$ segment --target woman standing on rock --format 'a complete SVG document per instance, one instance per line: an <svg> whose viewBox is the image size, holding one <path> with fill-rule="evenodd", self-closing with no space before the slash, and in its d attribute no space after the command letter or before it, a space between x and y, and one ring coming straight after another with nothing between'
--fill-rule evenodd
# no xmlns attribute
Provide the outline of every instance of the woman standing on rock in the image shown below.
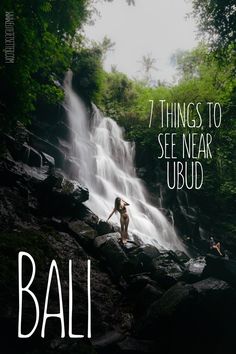
<svg viewBox="0 0 236 354"><path fill-rule="evenodd" d="M129 217L126 206L129 206L129 204L120 198L118 196L115 200L115 203L113 211L112 211L107 220L108 221L114 213L118 211L120 214L121 235L121 239L123 243L123 244L127 243L128 237L128 231Z"/></svg>

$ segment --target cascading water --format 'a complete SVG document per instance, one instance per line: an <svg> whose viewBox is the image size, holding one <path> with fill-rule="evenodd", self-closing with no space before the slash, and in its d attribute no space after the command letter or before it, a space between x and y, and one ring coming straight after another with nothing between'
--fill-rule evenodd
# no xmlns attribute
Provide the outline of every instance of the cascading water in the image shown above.
<svg viewBox="0 0 236 354"><path fill-rule="evenodd" d="M72 144L73 148L71 154L78 159L79 178L80 182L88 187L90 193L90 197L86 204L89 208L101 218L107 219L114 206L114 199L119 196L130 204L128 210L130 217L129 232L134 234L141 238L144 243L151 244L167 249L183 249L183 245L177 236L173 228L168 222L162 213L155 207L148 203L147 198L147 193L140 179L136 176L134 164L135 145L124 140L122 130L115 121L110 118L102 116L98 109L94 105L94 114L91 122L89 118L83 103L72 88L72 71L68 72L64 83L65 95L65 101L64 106L67 112L70 126L75 135ZM115 221L119 221L119 216L117 213Z"/></svg>

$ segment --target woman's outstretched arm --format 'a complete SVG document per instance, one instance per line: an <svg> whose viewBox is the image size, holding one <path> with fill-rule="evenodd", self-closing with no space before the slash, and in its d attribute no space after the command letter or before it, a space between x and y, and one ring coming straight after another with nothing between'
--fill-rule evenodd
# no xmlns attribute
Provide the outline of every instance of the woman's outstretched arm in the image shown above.
<svg viewBox="0 0 236 354"><path fill-rule="evenodd" d="M106 221L108 221L114 213L116 209L114 208L113 210Z"/></svg>

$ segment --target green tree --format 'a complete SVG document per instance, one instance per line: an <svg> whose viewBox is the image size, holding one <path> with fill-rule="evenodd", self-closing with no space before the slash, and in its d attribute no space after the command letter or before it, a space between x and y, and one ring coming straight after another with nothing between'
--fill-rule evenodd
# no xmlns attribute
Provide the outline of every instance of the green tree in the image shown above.
<svg viewBox="0 0 236 354"><path fill-rule="evenodd" d="M5 127L10 123L14 124L15 120L29 121L32 111L34 111L36 102L40 100L45 102L54 103L62 100L63 92L56 82L62 78L66 69L70 66L73 50L72 41L77 31L87 19L90 14L90 0L70 0L66 1L60 0L45 0L29 2L25 0L2 0L0 7L0 12L2 16L8 11L14 11L15 51L15 60L14 64L6 64L2 63L0 67L1 85L5 90L1 89L1 95L0 99L2 111L1 116L1 125ZM1 36L1 48L4 48L4 36ZM1 24L4 25L4 18L1 18Z"/></svg>
<svg viewBox="0 0 236 354"><path fill-rule="evenodd" d="M79 51L74 51L73 56L72 62L72 66L74 74L73 79L73 85L78 94L87 102L93 101L94 103L99 104L101 100L101 94L104 82L105 76L102 66L102 59L103 53L99 47L96 46L92 48L83 48Z"/></svg>
<svg viewBox="0 0 236 354"><path fill-rule="evenodd" d="M115 42L112 42L110 38L106 36L104 36L103 40L100 42L92 42L93 47L98 49L99 50L100 50L102 57L101 55L101 60L104 62L108 53L109 52L114 50Z"/></svg>
<svg viewBox="0 0 236 354"><path fill-rule="evenodd" d="M142 69L141 70L144 74L144 82L147 86L150 85L151 85L152 79L152 72L157 70L157 67L154 65L158 62L157 61L155 58L153 58L151 54L146 54L148 55L143 55L141 61L140 61Z"/></svg>
<svg viewBox="0 0 236 354"><path fill-rule="evenodd" d="M193 0L193 14L195 18L197 18L200 30L207 37L207 41L215 48L227 48L231 44L235 45L236 41L236 8L234 0Z"/></svg>

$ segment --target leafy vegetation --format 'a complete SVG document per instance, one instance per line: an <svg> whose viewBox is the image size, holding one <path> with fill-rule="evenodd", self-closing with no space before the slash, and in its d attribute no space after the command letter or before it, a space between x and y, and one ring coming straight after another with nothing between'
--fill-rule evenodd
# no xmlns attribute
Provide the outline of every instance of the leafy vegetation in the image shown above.
<svg viewBox="0 0 236 354"><path fill-rule="evenodd" d="M63 97L62 89L58 86L57 81L60 80L71 63L73 52L73 42L80 41L80 36L77 35L77 31L88 18L90 14L90 0L70 0L66 1L60 0L56 1L48 0L30 2L19 0L2 0L0 7L0 12L3 17L6 11L14 12L15 56L15 60L14 64L1 64L0 68L1 82L1 86L5 88L1 90L1 109L2 107L1 119L2 125L5 127L11 123L13 125L17 119L26 122L30 120L30 113L34 111L37 101L53 103L61 101ZM4 48L4 36L1 36L1 48ZM1 18L1 23L4 24L4 18Z"/></svg>
<svg viewBox="0 0 236 354"><path fill-rule="evenodd" d="M236 8L234 0L193 0L193 14L198 21L199 27L201 34L205 36L213 48L218 49L227 49L228 46L234 44L235 46L236 38Z"/></svg>

